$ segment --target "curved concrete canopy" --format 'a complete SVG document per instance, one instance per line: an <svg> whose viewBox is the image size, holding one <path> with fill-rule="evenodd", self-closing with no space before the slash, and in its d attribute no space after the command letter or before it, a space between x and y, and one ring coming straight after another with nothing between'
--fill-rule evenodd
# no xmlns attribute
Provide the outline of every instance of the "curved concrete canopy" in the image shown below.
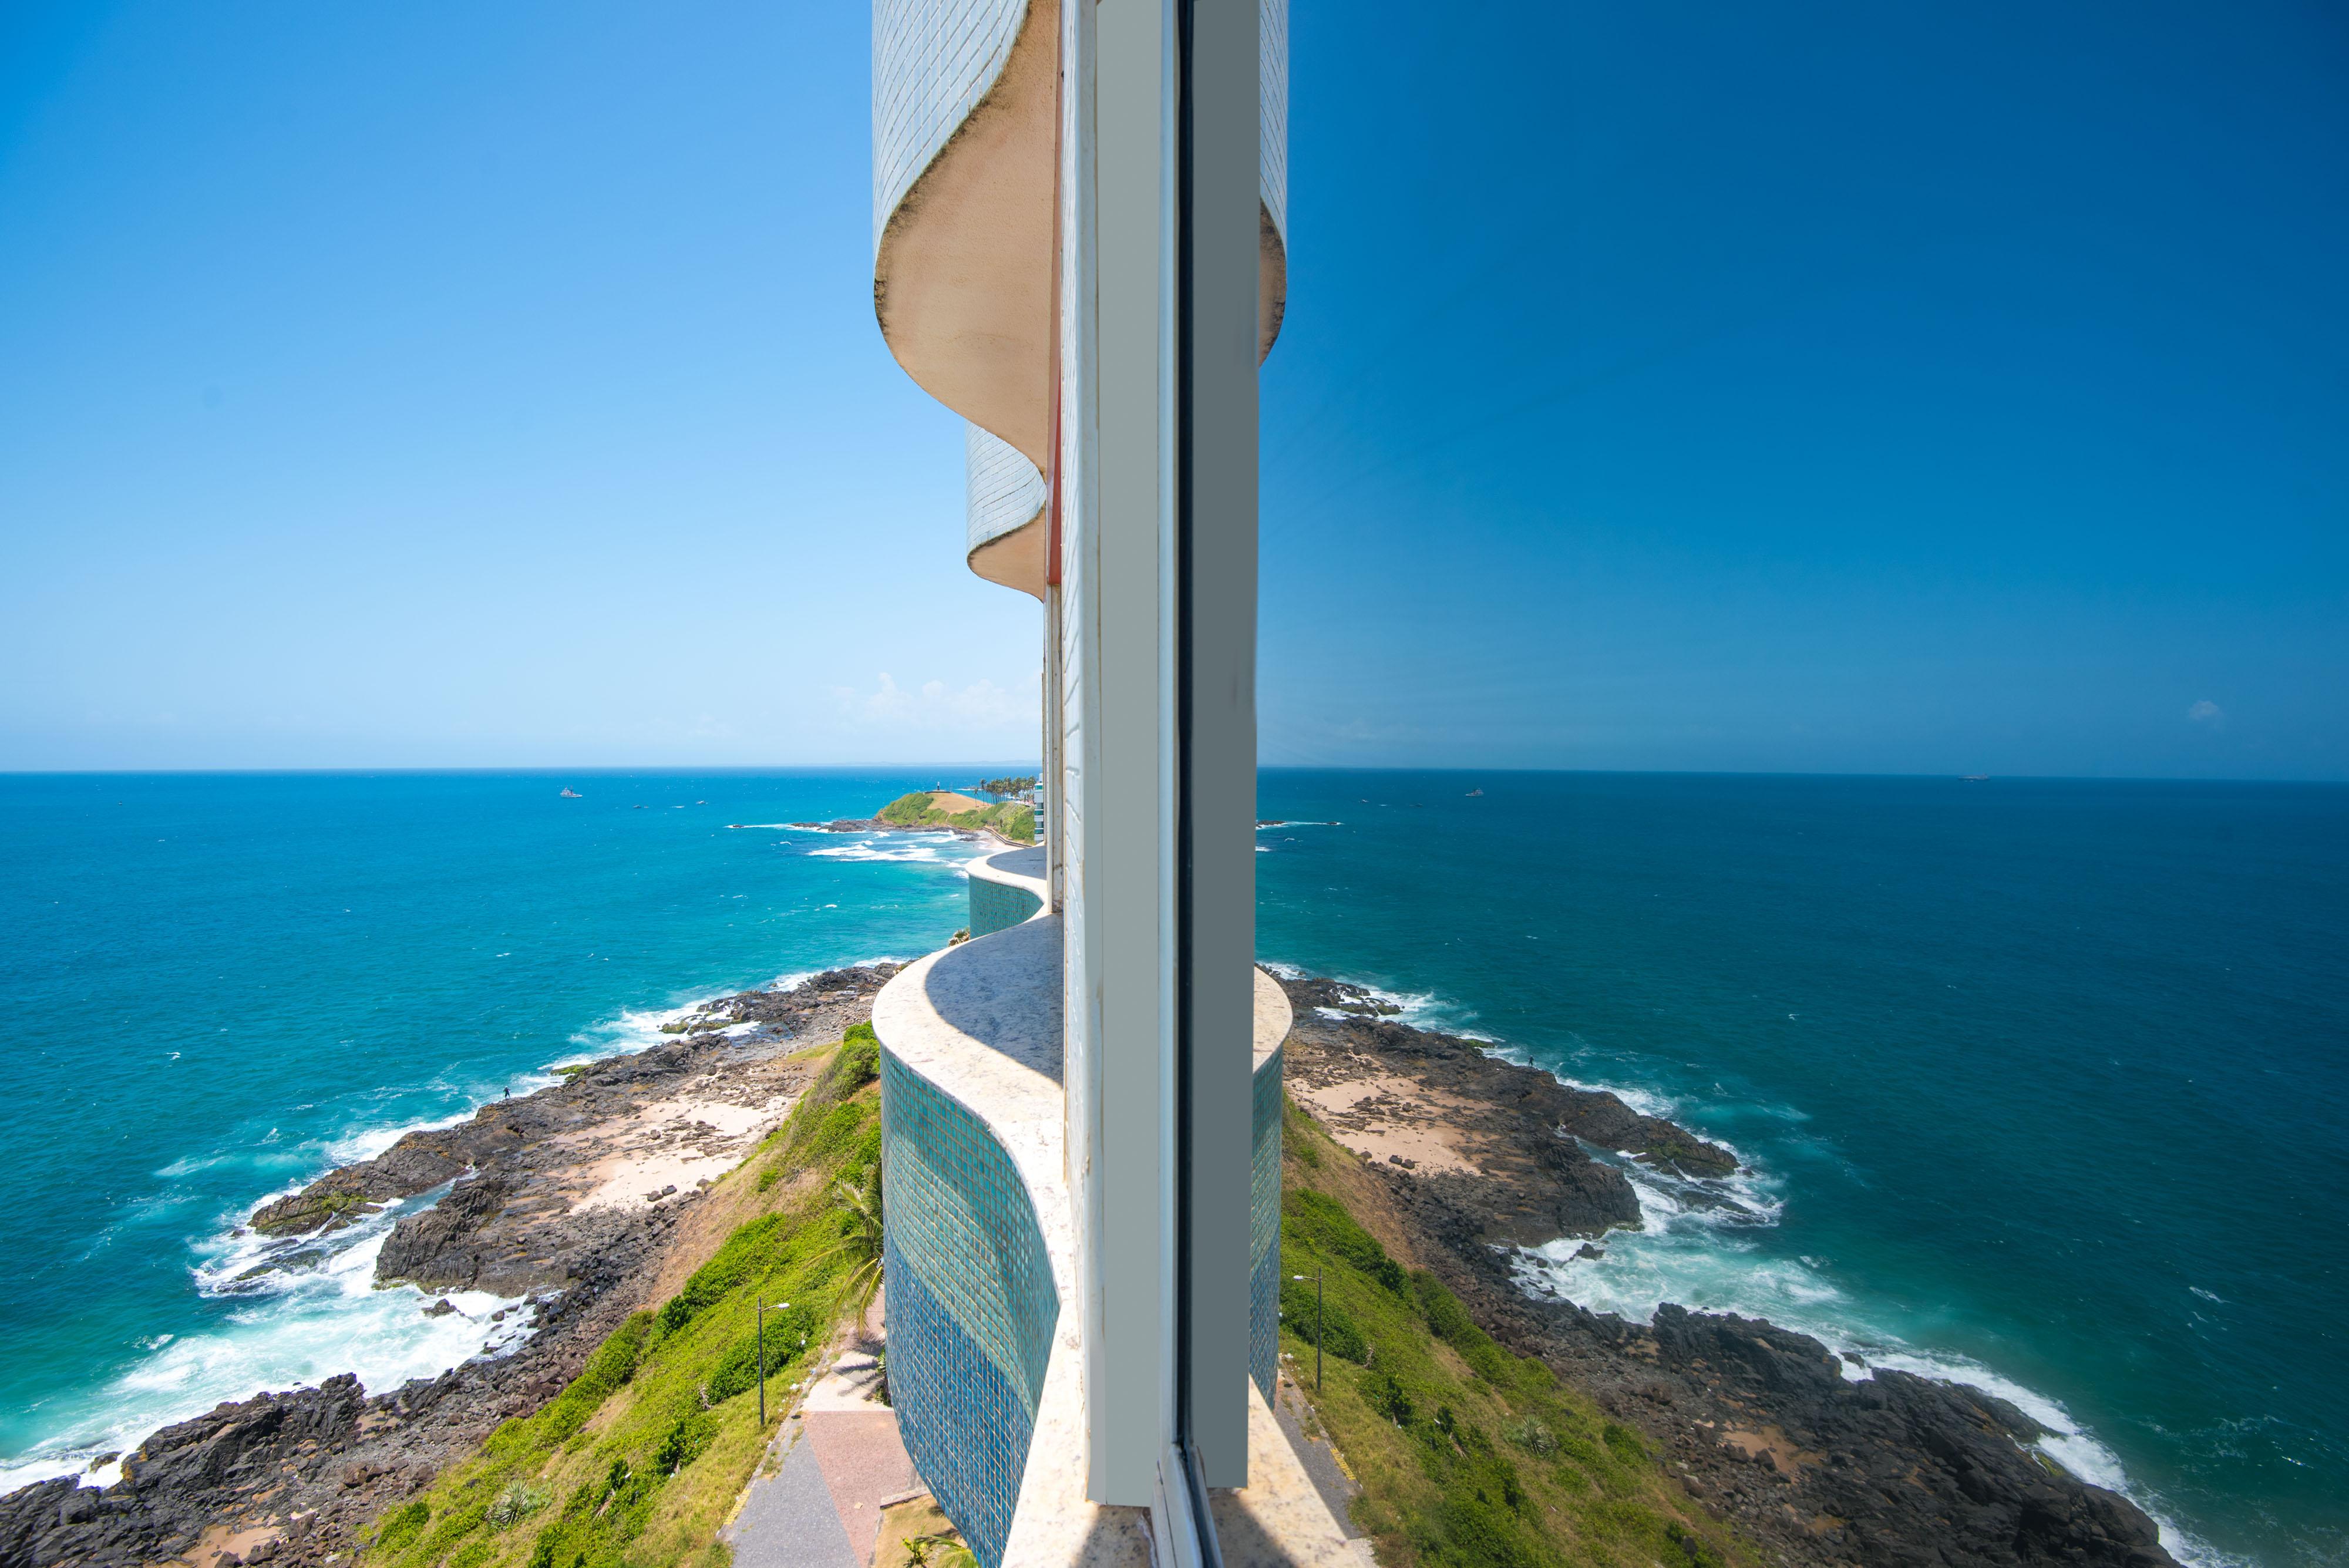
<svg viewBox="0 0 2349 1568"><path fill-rule="evenodd" d="M1046 486L1038 468L1018 450L976 424L967 424L968 502L968 561L976 575L1042 598L1045 590L1044 529L1040 526L1046 501Z"/></svg>
<svg viewBox="0 0 2349 1568"><path fill-rule="evenodd" d="M884 337L901 366L933 397L1016 448L1040 471L1047 466L1054 133L1058 8L1056 0L1030 0L999 76L916 180L883 227L874 265L874 308Z"/></svg>
<svg viewBox="0 0 2349 1568"><path fill-rule="evenodd" d="M1050 468L1050 320L1059 0L1028 0L1012 32L1013 0L996 0L984 17L983 76L999 52L1001 67L991 82L974 81L965 89L973 106L960 123L936 125L941 142L913 176L895 166L922 161L919 146L892 147L888 179L876 168L876 202L893 204L878 223L874 287L875 316L895 358L925 390L1023 457L1040 475ZM1260 193L1259 351L1268 354L1281 327L1285 298L1287 0L1263 0L1264 137ZM1046 577L1044 511L1041 505L1016 525L992 516L982 538L975 519L967 558L976 575L1042 597ZM927 5L914 0L876 39L876 79L898 74L950 26L972 27L968 6Z"/></svg>

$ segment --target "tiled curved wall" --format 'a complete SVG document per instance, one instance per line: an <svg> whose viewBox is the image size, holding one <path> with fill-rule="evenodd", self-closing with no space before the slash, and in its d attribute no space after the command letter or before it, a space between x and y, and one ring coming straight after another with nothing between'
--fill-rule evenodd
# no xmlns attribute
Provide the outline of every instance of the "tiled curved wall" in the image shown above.
<svg viewBox="0 0 2349 1568"><path fill-rule="evenodd" d="M1252 1089L1252 1181L1251 1185L1249 1371L1268 1403L1276 1405L1279 1310L1283 1050L1276 1049L1255 1068Z"/></svg>
<svg viewBox="0 0 2349 1568"><path fill-rule="evenodd" d="M1287 237L1287 130L1288 57L1288 0L1260 0L1260 200L1285 244Z"/></svg>
<svg viewBox="0 0 2349 1568"><path fill-rule="evenodd" d="M1060 1308L1051 1266L1031 1199L1009 1157L977 1116L884 1049L882 1066L889 1380L901 1433L917 1471L985 1568L1000 1568L1023 1474Z"/></svg>
<svg viewBox="0 0 2349 1568"><path fill-rule="evenodd" d="M1021 923L1035 915L1041 907L1041 900L1033 893L1022 888L993 882L974 875L969 880L968 932L973 940Z"/></svg>
<svg viewBox="0 0 2349 1568"><path fill-rule="evenodd" d="M890 271L883 253L891 224L924 177L1003 81L1034 7L1030 0L873 0L873 231L877 283ZM1042 597L1033 564L996 559L982 566L976 552L1038 521L1045 505L1044 481L1033 462L990 431L973 425L966 440L968 483L968 549L980 576ZM1286 290L1288 0L1258 0L1261 71L1259 196L1275 236L1267 332L1277 330ZM909 371L953 407L985 417L997 431L1019 431L1006 398L1031 401L1030 451L1041 430L1050 377L1036 373L1032 386L995 389L980 397L969 383L937 379L942 360L972 357L972 344L1001 344L1006 325L992 319L968 337L890 339ZM1030 258L963 255L955 259L964 265L1028 265ZM1053 259L1040 249L1031 259L1038 275L1047 275ZM1040 161L1031 177L1048 181L1052 164ZM1032 76L1009 78L1036 92ZM893 331L889 313L882 313L884 334ZM1047 26L1050 13L1040 10L1036 26ZM915 331L941 331L936 321Z"/></svg>
<svg viewBox="0 0 2349 1568"><path fill-rule="evenodd" d="M1027 0L874 0L873 25L874 234L876 251L888 220L923 171L940 151L1000 76L1027 11Z"/></svg>
<svg viewBox="0 0 2349 1568"><path fill-rule="evenodd" d="M876 250L890 217L932 160L941 151L1001 75L1028 10L1027 0L874 0L873 38L874 234ZM1260 0L1261 110L1260 197L1276 227L1286 240L1288 0Z"/></svg>
<svg viewBox="0 0 2349 1568"><path fill-rule="evenodd" d="M1023 453L976 424L967 424L966 446L968 522L968 546L971 551L1036 519L1046 503L1045 483L1040 472Z"/></svg>

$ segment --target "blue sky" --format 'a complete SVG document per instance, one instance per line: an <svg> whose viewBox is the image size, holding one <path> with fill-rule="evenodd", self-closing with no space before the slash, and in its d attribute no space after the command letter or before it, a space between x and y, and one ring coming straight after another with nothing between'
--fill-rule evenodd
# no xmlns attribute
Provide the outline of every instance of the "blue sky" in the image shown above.
<svg viewBox="0 0 2349 1568"><path fill-rule="evenodd" d="M2325 5L1575 5L1480 10L1293 0L1290 314L1265 378L1263 756L1272 763L2349 778L2349 21ZM0 767L703 764L1017 759L1034 751L1035 614L962 568L958 429L890 362L869 317L868 18L856 5L18 4L0 30Z"/></svg>

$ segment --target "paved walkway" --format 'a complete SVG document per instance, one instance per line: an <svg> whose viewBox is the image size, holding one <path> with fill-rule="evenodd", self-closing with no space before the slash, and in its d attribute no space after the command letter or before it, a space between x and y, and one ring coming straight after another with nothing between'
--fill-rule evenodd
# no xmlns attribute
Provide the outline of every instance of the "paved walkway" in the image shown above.
<svg viewBox="0 0 2349 1568"><path fill-rule="evenodd" d="M877 1538L882 1507L922 1489L898 1435L895 1413L868 1397L880 1380L874 1358L851 1351L809 1392L799 1411L785 1420L773 1446L781 1461L773 1473L754 1478L734 1522L726 1532L740 1568L868 1568Z"/></svg>
<svg viewBox="0 0 2349 1568"><path fill-rule="evenodd" d="M1351 1521L1350 1508L1362 1489L1346 1470L1289 1368L1283 1366L1277 1379L1275 1413L1279 1426L1307 1475L1346 1537L1354 1540L1364 1534Z"/></svg>

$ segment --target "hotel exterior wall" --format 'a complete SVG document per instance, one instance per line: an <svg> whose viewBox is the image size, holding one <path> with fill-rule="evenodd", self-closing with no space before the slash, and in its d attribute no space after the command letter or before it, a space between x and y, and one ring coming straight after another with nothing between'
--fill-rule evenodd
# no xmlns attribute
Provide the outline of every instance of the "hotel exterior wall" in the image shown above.
<svg viewBox="0 0 2349 1568"><path fill-rule="evenodd" d="M892 1388L904 1438L917 1471L988 1568L999 1568L1019 1493L1063 1303L1071 1296L1061 1132L1061 929L1049 916L936 952L903 969L874 999L873 1025L881 1045L885 1271Z"/></svg>
<svg viewBox="0 0 2349 1568"><path fill-rule="evenodd" d="M1250 1267L1249 1375L1268 1402L1275 1401L1278 1351L1283 1083L1284 1051L1278 1047L1256 1064L1253 1078Z"/></svg>
<svg viewBox="0 0 2349 1568"><path fill-rule="evenodd" d="M909 1457L986 1568L999 1568L1016 1508L1060 1308L1050 1257L1026 1187L1007 1152L973 1113L885 1050L883 1054L884 1186L888 1208L885 1249L892 1396Z"/></svg>

